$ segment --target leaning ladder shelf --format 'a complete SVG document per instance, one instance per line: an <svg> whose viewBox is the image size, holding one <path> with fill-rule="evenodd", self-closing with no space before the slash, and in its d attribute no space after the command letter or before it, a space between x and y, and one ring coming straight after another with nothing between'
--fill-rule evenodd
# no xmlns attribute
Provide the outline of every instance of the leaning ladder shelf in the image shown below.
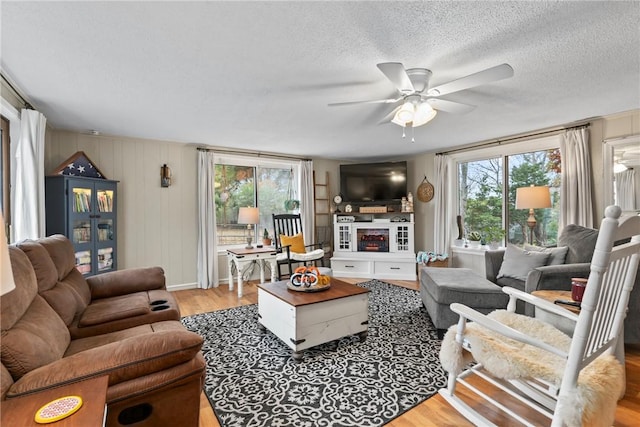
<svg viewBox="0 0 640 427"><path fill-rule="evenodd" d="M332 219L330 209L330 198L329 173L325 171L325 178L324 183L319 183L316 179L316 174L314 170L313 174L314 192L314 226L315 242L324 242L324 248L327 259L331 258L333 249Z"/></svg>

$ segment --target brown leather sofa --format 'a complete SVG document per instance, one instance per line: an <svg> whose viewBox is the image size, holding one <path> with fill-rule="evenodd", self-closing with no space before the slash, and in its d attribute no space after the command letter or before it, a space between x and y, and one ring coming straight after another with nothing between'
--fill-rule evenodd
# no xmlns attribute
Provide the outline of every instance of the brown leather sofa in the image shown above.
<svg viewBox="0 0 640 427"><path fill-rule="evenodd" d="M1 297L1 400L14 398L98 376L108 375L107 404L107 426L162 426L167 425L198 426L199 402L205 371L204 360L200 351L203 341L202 337L185 329L179 321L179 312L173 298L164 288L164 274L160 268L125 270L94 277L85 280L68 259L69 243L64 237L56 236L38 241L24 242L9 248L16 289ZM153 305L158 298L167 302ZM161 310L152 311L156 306L166 306ZM146 298L146 306L140 302Z"/></svg>
<svg viewBox="0 0 640 427"><path fill-rule="evenodd" d="M180 313L176 302L170 292L166 291L164 271L159 267L128 269L110 272L85 279L75 267L75 253L72 243L64 235L55 235L35 241L29 240L20 242L16 245L28 256L35 270L38 286L38 292L49 304L63 320L69 329L72 338L82 338L166 320L180 320Z"/></svg>

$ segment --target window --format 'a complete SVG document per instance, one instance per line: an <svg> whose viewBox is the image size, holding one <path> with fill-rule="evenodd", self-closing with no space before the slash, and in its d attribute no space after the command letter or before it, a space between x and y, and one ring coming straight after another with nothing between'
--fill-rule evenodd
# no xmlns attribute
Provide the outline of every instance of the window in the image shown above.
<svg viewBox="0 0 640 427"><path fill-rule="evenodd" d="M249 233L253 243L261 241L264 229L268 230L270 236L273 237L273 225L272 214L285 212L285 201L297 194L297 165L285 164L274 164L270 162L261 162L256 164L255 159L227 158L216 164L215 179L215 193L217 240L218 246L225 246L246 244ZM258 207L260 216L258 224L254 226L242 224L238 224L238 213L240 207Z"/></svg>
<svg viewBox="0 0 640 427"><path fill-rule="evenodd" d="M513 244L522 245L530 240L529 234L530 230L526 223L529 216L529 211L525 209L515 209L516 189L530 185L539 186L548 186L551 198L551 208L545 209L534 209L534 215L536 219L536 225L533 231L533 244L541 246L549 246L557 244L560 201L560 189L561 169L560 149L538 151L508 156L509 171L508 194L508 242Z"/></svg>
<svg viewBox="0 0 640 427"><path fill-rule="evenodd" d="M559 196L561 163L559 147L559 137L552 137L503 147L476 151L457 158L457 187L458 191L457 210L463 218L465 235L472 231L479 231L484 237L489 227L505 229L506 233L506 241L511 244L522 245L529 242L530 230L527 225L529 210L515 209L516 188L527 186L549 186L552 205L550 209L535 209L536 226L533 230L533 243L542 246L555 245L557 241L560 200ZM536 151L530 151L532 146L537 147Z"/></svg>

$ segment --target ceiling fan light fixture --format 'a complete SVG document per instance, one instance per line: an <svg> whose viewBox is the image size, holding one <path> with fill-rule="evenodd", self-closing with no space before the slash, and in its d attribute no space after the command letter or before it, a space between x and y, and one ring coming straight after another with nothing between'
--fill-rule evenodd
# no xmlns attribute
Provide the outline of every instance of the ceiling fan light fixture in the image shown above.
<svg viewBox="0 0 640 427"><path fill-rule="evenodd" d="M413 122L413 127L418 127L423 125L431 121L436 115L438 111L434 110L428 102L422 102L418 107L414 115Z"/></svg>
<svg viewBox="0 0 640 427"><path fill-rule="evenodd" d="M408 122L412 121L415 113L415 107L413 102L407 101L396 114L395 119L406 124Z"/></svg>
<svg viewBox="0 0 640 427"><path fill-rule="evenodd" d="M407 122L403 121L398 118L398 113L396 113L396 114L392 120L391 119L391 123L393 123L402 127L408 126L406 125L411 122Z"/></svg>

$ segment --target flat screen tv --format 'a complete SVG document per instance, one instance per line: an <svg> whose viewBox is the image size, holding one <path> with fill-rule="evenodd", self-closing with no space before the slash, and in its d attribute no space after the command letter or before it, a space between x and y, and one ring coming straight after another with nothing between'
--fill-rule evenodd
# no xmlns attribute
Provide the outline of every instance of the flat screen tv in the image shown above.
<svg viewBox="0 0 640 427"><path fill-rule="evenodd" d="M398 201L407 195L407 161L399 161L397 162L369 163L365 164L350 164L340 165L340 189L343 201L348 202L367 203L371 202L382 203Z"/></svg>

